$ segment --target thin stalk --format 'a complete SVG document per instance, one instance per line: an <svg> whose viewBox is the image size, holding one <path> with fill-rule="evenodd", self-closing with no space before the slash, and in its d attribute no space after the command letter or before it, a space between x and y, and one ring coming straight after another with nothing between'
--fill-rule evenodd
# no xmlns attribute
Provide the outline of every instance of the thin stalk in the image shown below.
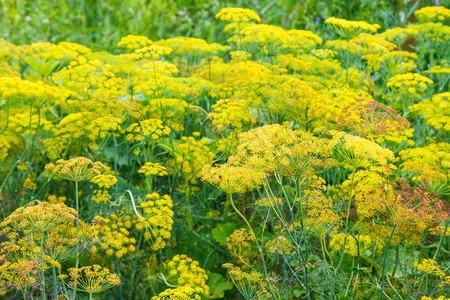
<svg viewBox="0 0 450 300"><path fill-rule="evenodd" d="M231 194L227 193L226 197L226 201L224 207L223 218L223 222L226 223L228 219L229 212L230 200Z"/></svg>
<svg viewBox="0 0 450 300"><path fill-rule="evenodd" d="M130 286L131 286L128 297L128 299L133 299L135 298L134 293L136 289L135 282L136 275L137 271L137 260L134 260L133 263L132 273L131 278L131 282ZM143 235L141 230L138 241L136 252L138 254L141 247Z"/></svg>
<svg viewBox="0 0 450 300"><path fill-rule="evenodd" d="M437 260L436 259L440 252L444 239L444 238L446 235L447 230L449 225L449 221L447 221L446 224L445 228L441 237L438 248L435 253L434 258L433 256L433 260Z"/></svg>
<svg viewBox="0 0 450 300"><path fill-rule="evenodd" d="M383 266L381 282L381 287L380 298L378 299L382 300L383 296L384 287L384 283L386 267L388 253L389 247L390 242L393 236L395 230L397 226L397 224L395 224L392 230L387 243L386 248L384 255L383 262Z"/></svg>
<svg viewBox="0 0 450 300"><path fill-rule="evenodd" d="M117 256L115 257L116 271L120 278L121 276L120 267L120 263L118 258ZM119 285L119 299L122 300L123 300L123 290L122 285Z"/></svg>
<svg viewBox="0 0 450 300"><path fill-rule="evenodd" d="M255 244L256 242L263 266L264 272L266 278L267 280L268 276L267 268L263 252L261 247L251 226L243 214L239 211L235 205L231 194L228 193L231 205L237 214L239 215L249 228L251 232L255 238ZM269 288L271 292L273 298L276 299L275 295L269 282L268 284Z"/></svg>
<svg viewBox="0 0 450 300"><path fill-rule="evenodd" d="M348 234L348 227L350 212L351 206L352 196L354 181L355 169L354 169L351 176L352 177L351 181L351 185L349 195L349 202L347 208L346 220L345 229L344 243L343 244L342 252L338 265L336 269L336 273L338 271L343 261L344 256L345 252L345 248Z"/></svg>
<svg viewBox="0 0 450 300"><path fill-rule="evenodd" d="M75 181L75 198L77 215L76 216L76 236L78 236L79 228L79 213L80 215L79 208L79 192L78 181ZM76 259L75 268L77 269L79 265L79 255L80 250L79 243L77 243L76 250ZM72 294L72 299L76 299L77 287L77 285L78 281L75 281L75 285Z"/></svg>
<svg viewBox="0 0 450 300"><path fill-rule="evenodd" d="M44 259L44 232L41 232L40 247L41 254L40 261L40 268L41 286L41 298L44 300L46 300L46 295L45 280L43 263Z"/></svg>
<svg viewBox="0 0 450 300"><path fill-rule="evenodd" d="M54 296L56 299L58 294L57 291L58 293L57 284L57 280L56 271L56 267L53 267L52 270L53 283L54 287L53 288Z"/></svg>
<svg viewBox="0 0 450 300"><path fill-rule="evenodd" d="M350 49L350 40L348 37L347 42L347 47L346 64L346 84L348 84L348 73L349 65Z"/></svg>

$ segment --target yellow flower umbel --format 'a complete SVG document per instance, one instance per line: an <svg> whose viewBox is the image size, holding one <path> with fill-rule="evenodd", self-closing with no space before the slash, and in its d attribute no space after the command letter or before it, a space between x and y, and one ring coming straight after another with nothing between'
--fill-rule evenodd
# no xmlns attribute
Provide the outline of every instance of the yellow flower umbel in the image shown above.
<svg viewBox="0 0 450 300"><path fill-rule="evenodd" d="M57 203L53 204L46 202L41 202L37 205L33 205L19 208L9 215L0 225L0 227L10 227L16 231L24 231L28 232L35 231L42 233L62 224L73 223L76 218L77 214L76 210L67 206L62 203Z"/></svg>
<svg viewBox="0 0 450 300"><path fill-rule="evenodd" d="M153 42L148 38L144 36L131 35L127 35L127 36L121 38L121 39L117 45L118 47L125 48L129 50L135 50L150 46Z"/></svg>
<svg viewBox="0 0 450 300"><path fill-rule="evenodd" d="M433 22L439 22L444 23L448 20L450 19L450 9L448 9L443 6L435 7L437 6L426 6L428 7L423 7L420 9L414 12L414 14L419 21L420 23Z"/></svg>
<svg viewBox="0 0 450 300"><path fill-rule="evenodd" d="M139 205L143 212L143 217L138 219L135 226L136 230L140 231L144 231L144 238L150 241L152 250L156 251L165 247L170 237L173 223L173 215L174 213L172 209L173 206L171 197L168 195L161 196L157 193L150 193L152 194L147 194L145 202L141 202Z"/></svg>
<svg viewBox="0 0 450 300"><path fill-rule="evenodd" d="M261 273L252 270L248 272L230 263L223 264L223 268L227 269L228 273L237 289L238 289L245 299L269 299L270 295L267 289L267 285Z"/></svg>
<svg viewBox="0 0 450 300"><path fill-rule="evenodd" d="M202 170L202 180L207 182L228 194L243 193L250 191L262 184L264 177L264 172L244 166L235 166L227 164L223 164L215 168L214 166L208 165Z"/></svg>
<svg viewBox="0 0 450 300"><path fill-rule="evenodd" d="M250 9L244 8L234 8L228 7L220 10L220 12L216 14L215 18L220 20L223 21L237 23L246 23L250 22L255 21L259 23L261 20L258 14L254 11Z"/></svg>
<svg viewBox="0 0 450 300"><path fill-rule="evenodd" d="M163 176L168 175L167 170L165 167L158 163L146 162L138 171L138 173L141 173L145 175L146 176Z"/></svg>
<svg viewBox="0 0 450 300"><path fill-rule="evenodd" d="M436 94L430 99L426 99L420 102L409 107L410 111L415 115L425 117L426 123L430 125L437 130L444 132L450 132L450 92L446 92L444 93Z"/></svg>
<svg viewBox="0 0 450 300"><path fill-rule="evenodd" d="M126 130L127 134L125 139L132 142L139 142L146 143L153 142L163 136L170 135L171 129L163 124L163 121L159 119L146 119L148 120L143 120L136 123L132 123Z"/></svg>
<svg viewBox="0 0 450 300"><path fill-rule="evenodd" d="M350 255L354 257L370 257L374 253L380 253L382 249L382 245L380 241L379 243L376 238L372 237L369 235L358 235L354 236L352 235L348 237L345 245L345 253ZM343 233L338 233L332 237L332 239L330 242L330 247L335 251L341 251L344 244L345 234Z"/></svg>
<svg viewBox="0 0 450 300"><path fill-rule="evenodd" d="M173 286L174 285L179 287L186 286L190 287L195 290L196 294L207 296L209 295L209 287L206 283L208 277L205 271L200 267L198 262L194 260L183 254L184 255L176 255L169 261L164 264L164 267L167 273L166 274L162 274L167 282Z"/></svg>
<svg viewBox="0 0 450 300"><path fill-rule="evenodd" d="M227 127L232 127L229 129L237 131L241 131L244 125L249 124L254 124L256 121L251 115L249 111L249 106L246 100L238 99L227 99L225 100L220 100L215 104L211 108L215 110L207 115L208 118L212 119L212 124L216 126L218 131L220 132L224 131Z"/></svg>
<svg viewBox="0 0 450 300"><path fill-rule="evenodd" d="M107 218L100 216L95 216L94 221L97 225L97 234L100 238L101 251L102 249L109 257L114 255L119 258L128 253L135 251L136 238L132 237L130 231L137 218L126 215L119 215L113 213ZM94 253L99 251L96 246L91 249Z"/></svg>
<svg viewBox="0 0 450 300"><path fill-rule="evenodd" d="M432 80L426 77L416 73L407 73L405 74L400 74L393 77L389 79L386 85L388 87L396 94L406 96L411 99L419 98L429 85L433 84Z"/></svg>
<svg viewBox="0 0 450 300"><path fill-rule="evenodd" d="M394 154L391 150L383 148L376 143L364 138L338 131L329 131L333 138L339 140L336 146L336 149L338 153L338 160L341 160L344 168L350 169L354 171L359 168L373 169L385 173L390 173L397 168L391 164L395 158Z"/></svg>
<svg viewBox="0 0 450 300"><path fill-rule="evenodd" d="M188 285L183 285L185 286L181 286L174 288L166 289L166 290L151 298L151 300L184 300L188 299L193 300L200 300L203 298L199 295L202 294L202 289L197 287L198 288L194 288Z"/></svg>
<svg viewBox="0 0 450 300"><path fill-rule="evenodd" d="M448 143L435 143L437 144L432 144L425 147L419 147L406 149L399 152L401 170L410 174L413 181L420 183L425 179L429 184L430 190L440 196L445 196L450 191L448 183L450 180L450 147Z"/></svg>
<svg viewBox="0 0 450 300"><path fill-rule="evenodd" d="M98 265L89 266L78 268L68 268L69 275L60 275L59 279L63 280L69 279L67 284L69 287L77 289L79 291L89 293L91 299L92 299L92 294L100 293L108 289L121 284L119 276L115 274L110 272L108 268L103 268Z"/></svg>
<svg viewBox="0 0 450 300"><path fill-rule="evenodd" d="M98 203L104 203L108 201L110 197L108 190L110 187L116 184L118 180L117 179L114 175L108 174L103 174L99 175L96 175L93 179L92 177L91 182L96 184L100 189L94 191L94 196L93 194L92 200Z"/></svg>
<svg viewBox="0 0 450 300"><path fill-rule="evenodd" d="M56 161L56 164L50 163L45 166L45 170L59 178L65 179L71 181L77 182L86 180L90 180L96 176L96 175L100 175L108 169L105 165L100 162L94 162L91 160L84 157L77 157L72 159L66 160L61 159Z"/></svg>
<svg viewBox="0 0 450 300"><path fill-rule="evenodd" d="M348 40L348 39L352 38L356 36L362 32L376 32L381 27L377 24L370 24L363 21L351 21L343 19L335 18L336 17L331 17L326 19L325 23L330 24L334 31L342 37Z"/></svg>
<svg viewBox="0 0 450 300"><path fill-rule="evenodd" d="M159 59L163 56L169 55L173 52L173 48L157 45L153 45L142 48L136 50L135 53L143 58L151 59L154 60Z"/></svg>

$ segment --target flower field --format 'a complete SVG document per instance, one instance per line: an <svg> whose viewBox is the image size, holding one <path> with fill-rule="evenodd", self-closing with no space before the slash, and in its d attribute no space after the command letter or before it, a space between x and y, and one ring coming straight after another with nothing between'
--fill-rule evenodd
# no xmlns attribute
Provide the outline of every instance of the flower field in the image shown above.
<svg viewBox="0 0 450 300"><path fill-rule="evenodd" d="M5 299L335 299L450 299L450 91L450 9L437 5L416 7L402 26L388 26L330 16L320 22L321 32L273 25L249 8L222 7L210 20L225 38L222 43L185 35L156 39L130 32L106 50L69 41L19 43L0 38L0 298Z"/></svg>

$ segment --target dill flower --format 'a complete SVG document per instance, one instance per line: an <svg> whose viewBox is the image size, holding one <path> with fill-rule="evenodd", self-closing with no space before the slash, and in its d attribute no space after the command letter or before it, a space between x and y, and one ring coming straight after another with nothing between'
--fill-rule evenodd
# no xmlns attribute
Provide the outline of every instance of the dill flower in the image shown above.
<svg viewBox="0 0 450 300"><path fill-rule="evenodd" d="M436 298L432 298L427 296L423 296L419 299L422 300L448 300L450 299L444 296L440 296Z"/></svg>
<svg viewBox="0 0 450 300"><path fill-rule="evenodd" d="M293 246L291 242L287 237L283 236L276 236L276 237L267 242L265 245L267 249L267 252L274 254L284 255L287 254L291 254L295 251Z"/></svg>
<svg viewBox="0 0 450 300"><path fill-rule="evenodd" d="M236 8L226 7L228 8L223 8L217 13L215 17L216 19L220 19L222 21L238 23L247 23L252 21L256 21L257 23L261 22L261 20L258 14L254 11L250 9L244 8Z"/></svg>
<svg viewBox="0 0 450 300"><path fill-rule="evenodd" d="M245 61L250 57L250 54L244 51L240 50L236 51L229 52L230 57L232 62L236 62Z"/></svg>
<svg viewBox="0 0 450 300"><path fill-rule="evenodd" d="M336 145L336 149L339 155L338 158L342 160L344 168L355 170L359 168L366 168L370 169L372 168L380 171L389 173L395 170L395 166L391 164L395 159L394 153L390 150L382 147L376 143L361 137L337 131L329 131L329 132L333 138L339 141Z"/></svg>
<svg viewBox="0 0 450 300"><path fill-rule="evenodd" d="M426 77L416 73L408 73L404 74L400 74L393 77L389 79L386 85L398 93L402 93L407 94L412 96L410 97L420 97L420 94L424 92L428 85L433 84L432 80Z"/></svg>
<svg viewBox="0 0 450 300"><path fill-rule="evenodd" d="M435 7L437 6L426 6L428 7L423 7L418 10L415 11L414 14L419 21L420 23L433 22L439 22L443 23L450 19L450 9L448 9L443 6Z"/></svg>
<svg viewBox="0 0 450 300"><path fill-rule="evenodd" d="M247 101L239 99L228 99L224 100L219 100L216 104L212 105L213 112L209 113L207 117L213 120L212 124L217 126L218 131L222 131L228 126L232 126L232 129L237 130L241 130L245 124L254 124L256 121L249 112L249 105Z"/></svg>
<svg viewBox="0 0 450 300"><path fill-rule="evenodd" d="M153 42L148 38L144 36L131 35L127 35L127 36L121 38L121 39L117 45L119 47L127 48L127 49L131 50L135 50L150 46Z"/></svg>
<svg viewBox="0 0 450 300"><path fill-rule="evenodd" d="M146 120L142 120L137 123L132 123L126 130L127 134L125 139L132 142L138 142L140 141L144 143L153 141L158 139L163 136L169 135L171 131L170 127L165 126L162 120L158 119L150 119Z"/></svg>
<svg viewBox="0 0 450 300"><path fill-rule="evenodd" d="M370 24L363 21L351 21L337 18L333 17L328 17L325 22L326 24L330 24L334 31L341 36L347 39L349 39L365 31L373 32L377 32L377 30L381 27L377 24Z"/></svg>
<svg viewBox="0 0 450 300"><path fill-rule="evenodd" d="M337 231L341 223L339 215L333 211L333 202L331 198L326 196L318 190L312 189L304 190L304 195L301 201L302 209L305 215L305 219L303 221L303 228L310 233L314 233L323 236L328 233ZM294 230L292 224L291 226L290 230ZM301 224L293 224L295 226Z"/></svg>
<svg viewBox="0 0 450 300"><path fill-rule="evenodd" d="M326 169L334 165L334 161L330 158L333 146L328 139L321 139L314 136L313 134L299 130L293 131L286 125L273 124L256 128L239 135L239 143L236 153L228 158L228 165L250 168L266 174L272 174L277 173L285 175L304 175L309 174L317 169Z"/></svg>
<svg viewBox="0 0 450 300"><path fill-rule="evenodd" d="M151 45L146 47L138 49L134 52L138 55L140 55L144 58L155 60L155 59L159 59L163 56L170 55L173 51L173 49L169 47L157 45Z"/></svg>
<svg viewBox="0 0 450 300"><path fill-rule="evenodd" d="M450 191L448 183L450 179L449 166L450 164L449 143L437 143L423 147L419 147L406 149L399 152L399 157L401 162L400 166L403 172L407 172L412 181L416 182L423 185L424 183L433 192L440 196L446 196Z"/></svg>
<svg viewBox="0 0 450 300"><path fill-rule="evenodd" d="M392 142L399 144L406 141L409 145L413 145L414 141L412 139L414 131L407 120L402 117L398 116L396 111L390 107L381 103L374 101L368 101L362 98L355 103L355 104L343 109L342 108L343 115L339 115L336 120L338 129L347 128L360 136L380 144L386 142Z"/></svg>
<svg viewBox="0 0 450 300"><path fill-rule="evenodd" d="M56 161L56 164L50 163L45 166L45 170L56 177L68 180L77 182L86 180L90 180L108 170L106 166L100 162L94 162L91 160L84 157L78 157L67 160L60 159Z"/></svg>
<svg viewBox="0 0 450 300"><path fill-rule="evenodd" d="M97 175L91 179L91 182L96 184L97 185L101 188L108 188L116 184L117 183L117 179L114 175L108 174L99 174L101 175Z"/></svg>
<svg viewBox="0 0 450 300"><path fill-rule="evenodd" d="M314 49L310 52L315 56L322 59L333 58L337 56L337 52L330 49Z"/></svg>
<svg viewBox="0 0 450 300"><path fill-rule="evenodd" d="M261 273L259 273L253 270L247 272L239 267L234 265L230 263L226 263L221 267L226 268L234 284L238 289L241 293L245 299L264 299L268 297L270 298L269 294L267 290L267 285Z"/></svg>
<svg viewBox="0 0 450 300"><path fill-rule="evenodd" d="M146 162L138 171L138 173L141 173L147 176L152 176L154 175L159 176L163 176L168 175L167 170L167 168L158 163Z"/></svg>
<svg viewBox="0 0 450 300"><path fill-rule="evenodd" d="M169 47L173 49L174 53L179 54L177 55L189 54L197 56L206 55L214 55L220 52L226 51L230 46L223 45L216 43L208 44L205 40L197 38L189 37L180 37L182 36L157 41L156 44L159 45Z"/></svg>
<svg viewBox="0 0 450 300"><path fill-rule="evenodd" d="M146 201L140 203L139 206L143 212L143 218L139 218L136 222L135 227L137 231L144 231L144 238L150 241L152 250L156 251L165 247L170 237L173 223L173 205L171 197L168 195L161 196L157 193L146 194Z"/></svg>
<svg viewBox="0 0 450 300"><path fill-rule="evenodd" d="M129 215L120 215L113 213L107 217L103 217L98 215L94 217L94 223L98 225L96 228L96 234L100 238L98 242L102 251L103 251L109 256L115 256L119 258L128 253L134 252L135 250L136 239L131 236L131 229L136 222L136 218ZM93 252L97 252L96 247Z"/></svg>
<svg viewBox="0 0 450 300"><path fill-rule="evenodd" d="M174 288L167 289L157 295L152 297L151 300L183 300L188 299L201 300L202 289L197 287L198 288L194 288L188 285L183 285L185 286L181 286Z"/></svg>
<svg viewBox="0 0 450 300"><path fill-rule="evenodd" d="M13 100L17 99L40 106L44 103L49 104L57 103L58 104L63 102L71 96L73 93L63 87L48 85L41 81L34 82L32 81L22 79L14 76L15 77L0 77L0 95L5 99Z"/></svg>
<svg viewBox="0 0 450 300"><path fill-rule="evenodd" d="M431 98L426 99L409 107L410 111L417 116L422 115L425 119L427 124L428 124L437 130L441 130L445 132L450 131L450 95L449 91L444 93L436 94Z"/></svg>
<svg viewBox="0 0 450 300"><path fill-rule="evenodd" d="M178 155L171 163L171 172L181 172L183 179L192 184L197 184L197 179L202 176L202 170L204 166L211 163L214 159L216 155L209 146L210 140L205 138L197 139L193 136L188 137L181 137L181 142L176 145L174 150Z"/></svg>
<svg viewBox="0 0 450 300"><path fill-rule="evenodd" d="M359 231L376 236L383 240L389 236L394 224L397 226L392 241L393 244L397 244L403 241L414 244L419 244L422 240L422 235L428 228L432 228L439 224L448 220L448 204L438 198L435 194L429 193L427 188L413 188L409 186L408 180L404 179L398 179L396 183L388 181L376 173L369 171L359 171L355 174L354 185L354 203L356 214L361 220L365 219L371 222L360 222L356 225ZM346 184L351 185L350 180L347 180Z"/></svg>
<svg viewBox="0 0 450 300"><path fill-rule="evenodd" d="M77 214L76 210L67 206L62 203L57 203L41 202L38 204L18 208L0 223L0 227L10 227L17 231L33 231L44 232L63 224L73 224L76 218Z"/></svg>
<svg viewBox="0 0 450 300"><path fill-rule="evenodd" d="M69 275L60 275L59 279L64 280L62 281L68 280L67 285L72 288L76 288L78 291L85 292L90 294L99 293L104 291L108 289L121 284L119 276L115 274L110 272L108 268L103 268L98 265L89 266L78 268L68 268Z"/></svg>
<svg viewBox="0 0 450 300"><path fill-rule="evenodd" d="M258 170L244 166L235 166L228 164L223 164L217 167L214 167L210 165L205 166L202 172L202 180L207 182L228 194L243 193L253 190L263 183L264 173Z"/></svg>
<svg viewBox="0 0 450 300"><path fill-rule="evenodd" d="M401 49L401 45L412 35L418 32L417 31L416 29L408 28L396 27L394 28L390 28L379 34L380 37L388 41L395 43L399 49Z"/></svg>
<svg viewBox="0 0 450 300"><path fill-rule="evenodd" d="M197 293L205 295L209 295L209 287L206 283L208 279L205 270L202 269L197 261L193 260L186 255L182 254L183 255L175 255L171 260L164 263L164 267L168 273L168 277L165 277L168 282L174 284L178 286L188 286L196 290L196 294Z"/></svg>
<svg viewBox="0 0 450 300"><path fill-rule="evenodd" d="M433 259L422 259L420 262L420 263L415 262L413 265L418 269L426 273L430 273L435 271L440 270L436 263Z"/></svg>
<svg viewBox="0 0 450 300"><path fill-rule="evenodd" d="M340 251L343 247L345 238L345 253L346 253L354 257L360 256L365 257L363 256L370 257L373 252L380 253L382 249L382 244L375 238L368 235L358 235L354 236L352 235L346 238L344 233L338 233L332 236L330 243L330 247L335 251Z"/></svg>
<svg viewBox="0 0 450 300"><path fill-rule="evenodd" d="M0 296L4 296L7 292L13 288L19 291L23 291L27 287L32 286L37 284L37 278L39 267L39 262L30 260L25 258L20 258L13 262L6 262L1 260L2 264L0 266L0 274L1 278L0 283ZM6 246L3 243L2 246Z"/></svg>
<svg viewBox="0 0 450 300"><path fill-rule="evenodd" d="M428 70L425 71L425 73L438 74L450 74L450 67L437 65L435 66L434 66Z"/></svg>

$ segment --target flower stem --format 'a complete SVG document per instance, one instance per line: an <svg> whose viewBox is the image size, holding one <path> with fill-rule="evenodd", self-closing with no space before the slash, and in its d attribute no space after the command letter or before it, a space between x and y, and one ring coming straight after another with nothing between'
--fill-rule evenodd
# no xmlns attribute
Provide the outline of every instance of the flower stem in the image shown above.
<svg viewBox="0 0 450 300"><path fill-rule="evenodd" d="M78 181L75 181L75 191L76 209L77 213L76 218L76 236L78 236L79 226L79 213L80 215L79 208L79 194ZM79 254L80 248L79 250L79 245L77 242L76 251L76 259L75 268L77 269L79 265ZM77 287L77 285L78 281L75 281L75 284L72 295L72 299L76 299Z"/></svg>
<svg viewBox="0 0 450 300"><path fill-rule="evenodd" d="M232 206L235 211L243 220L249 228L251 232L255 238L255 243L256 243L263 266L264 272L266 279L268 278L268 274L265 260L264 255L262 251L262 249L251 226L245 217L236 207L233 200L232 196L233 195L228 193L231 206ZM277 299L272 288L270 283L268 281L268 286L272 295L273 299Z"/></svg>
<svg viewBox="0 0 450 300"><path fill-rule="evenodd" d="M44 300L46 300L46 295L45 280L43 263L44 259L44 232L41 232L40 247L40 251L41 255L40 260L40 268L41 286L41 298Z"/></svg>
<svg viewBox="0 0 450 300"><path fill-rule="evenodd" d="M395 225L394 225L388 240L385 251L383 261L383 265L381 283L380 300L382 300L383 296L384 284L384 280L385 276L387 259L390 242L392 238L397 225L396 223Z"/></svg>

